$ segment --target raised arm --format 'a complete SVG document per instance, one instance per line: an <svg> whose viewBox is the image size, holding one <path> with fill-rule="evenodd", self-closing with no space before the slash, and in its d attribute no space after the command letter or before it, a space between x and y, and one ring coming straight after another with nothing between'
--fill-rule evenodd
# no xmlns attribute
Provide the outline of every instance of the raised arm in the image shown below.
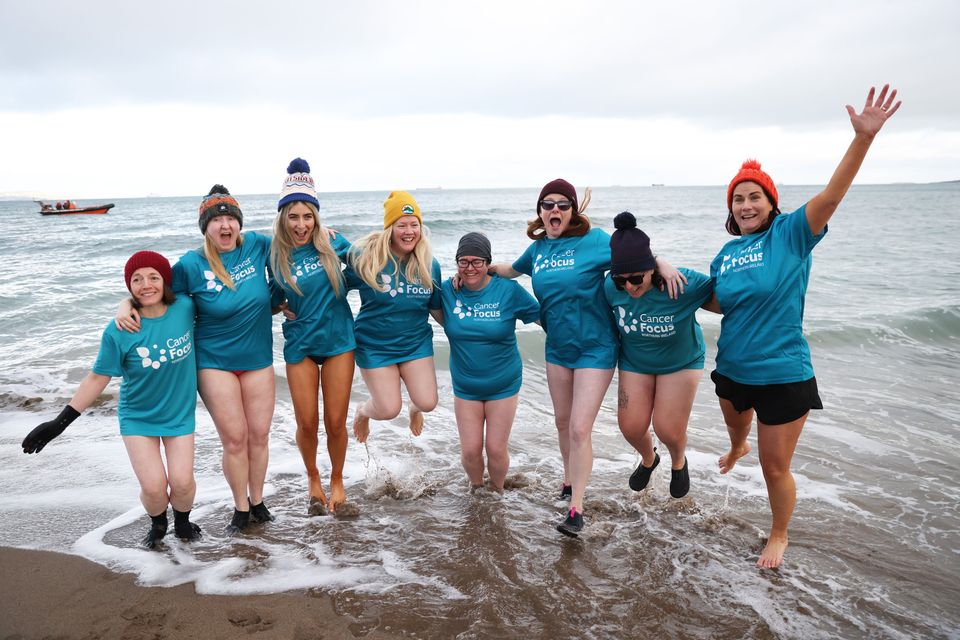
<svg viewBox="0 0 960 640"><path fill-rule="evenodd" d="M824 190L809 201L806 207L807 220L812 232L816 235L822 232L848 190L858 172L874 138L886 121L890 117L900 108L901 101L894 102L897 93L895 89L888 94L889 85L884 85L875 101L875 87L870 88L863 111L859 115L851 105L846 106L855 134L854 138Z"/></svg>

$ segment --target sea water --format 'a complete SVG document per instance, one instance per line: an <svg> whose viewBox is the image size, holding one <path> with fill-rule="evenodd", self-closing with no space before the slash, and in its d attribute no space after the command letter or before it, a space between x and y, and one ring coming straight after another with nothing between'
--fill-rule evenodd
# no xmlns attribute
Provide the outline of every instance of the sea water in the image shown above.
<svg viewBox="0 0 960 640"><path fill-rule="evenodd" d="M960 637L960 481L958 362L960 354L960 185L853 186L817 249L804 319L825 410L811 413L793 460L798 496L785 563L777 572L754 568L771 516L755 451L722 477L715 462L729 445L712 386L705 375L689 424L690 496L679 501L669 498L667 466L655 472L650 490L634 494L626 482L638 459L616 428L616 378L594 425L595 463L584 506L587 528L577 540L556 533L564 503L556 502L562 471L544 368L542 331L535 325L518 328L525 377L511 439L511 469L506 493L471 492L460 464L445 336L434 327L440 401L419 438L411 437L405 414L390 422L374 422L367 447L350 440L345 471L348 498L361 509L356 519L307 516L307 483L295 442L295 423L284 372L279 325L274 340L278 393L265 498L278 520L231 539L222 532L232 512L232 498L220 470L221 445L203 403L198 403L195 520L204 530L203 540L188 545L169 535L159 552L136 546L148 526L116 423L117 384L39 456L22 455L19 444L31 427L58 414L93 363L102 330L126 294L121 269L134 250L156 249L174 260L203 241L196 225L198 198L120 199L108 215L41 218L32 202L0 202L0 250L5 259L0 288L0 544L78 553L153 586L193 582L200 593L247 594L301 589L331 599L337 611L354 619L353 631L404 630L412 637ZM704 271L725 240L725 189L670 187L596 188L588 215L608 233L617 212L632 210L658 254L674 264ZM537 190L416 190L436 255L446 275L453 273L456 242L467 231L482 230L491 238L495 261L512 261L527 247L526 224L533 214ZM320 194L322 220L352 240L381 227L383 192ZM275 195L240 196L245 228L268 232L275 214ZM816 186L784 186L780 191L782 208L789 212L817 193ZM700 311L710 372L715 354L720 317ZM357 373L351 399L355 404L369 397ZM321 443L320 472L328 479L329 461Z"/></svg>

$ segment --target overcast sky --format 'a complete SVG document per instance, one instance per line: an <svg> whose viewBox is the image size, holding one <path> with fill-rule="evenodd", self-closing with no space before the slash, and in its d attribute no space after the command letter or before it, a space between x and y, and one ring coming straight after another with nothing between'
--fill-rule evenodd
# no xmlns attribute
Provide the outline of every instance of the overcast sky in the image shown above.
<svg viewBox="0 0 960 640"><path fill-rule="evenodd" d="M560 175L579 185L725 184L746 157L758 157L779 183L820 185L827 180L853 134L843 105L862 107L868 86L889 82L898 88L905 104L877 139L859 178L859 183L940 181L960 178L960 1L945 1L771 2L529 2L246 2L60 2L0 0L0 192L82 198L199 194L218 181L237 193L277 192L292 156L307 158L320 191L430 187L535 187Z"/></svg>

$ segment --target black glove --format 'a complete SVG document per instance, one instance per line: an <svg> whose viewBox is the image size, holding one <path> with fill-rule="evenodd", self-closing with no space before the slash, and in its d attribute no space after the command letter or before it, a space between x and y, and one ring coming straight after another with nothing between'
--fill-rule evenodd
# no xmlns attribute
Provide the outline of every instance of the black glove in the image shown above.
<svg viewBox="0 0 960 640"><path fill-rule="evenodd" d="M76 418L81 414L68 404L64 408L55 419L41 424L32 430L22 442L23 453L38 453L53 439L62 433Z"/></svg>

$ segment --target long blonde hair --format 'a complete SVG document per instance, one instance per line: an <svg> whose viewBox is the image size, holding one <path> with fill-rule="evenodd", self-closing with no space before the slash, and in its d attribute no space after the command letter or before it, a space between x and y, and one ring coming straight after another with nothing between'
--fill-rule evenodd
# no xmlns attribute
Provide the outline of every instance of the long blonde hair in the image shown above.
<svg viewBox="0 0 960 640"><path fill-rule="evenodd" d="M203 253L210 266L211 270L220 281L231 290L235 290L236 286L232 278L226 271L220 256L220 252L210 237L204 234L204 240ZM238 234L237 238L236 249L242 245L243 240L243 236Z"/></svg>
<svg viewBox="0 0 960 640"><path fill-rule="evenodd" d="M390 247L393 230L392 226L380 231L372 232L353 245L350 252L350 262L355 271L366 284L376 291L381 291L383 283L379 279L380 273L384 271L389 263L393 268L393 273L400 273L400 264ZM407 260L404 273L407 281L427 287L433 287L432 274L432 249L426 234L426 228L421 224L421 237Z"/></svg>
<svg viewBox="0 0 960 640"><path fill-rule="evenodd" d="M303 295L291 273L290 257L295 247L285 220L290 208L299 202L307 206L313 214L315 223L311 235L310 241L317 251L322 265L336 296L341 297L343 290L343 279L339 259L330 242L326 231L320 223L318 208L311 203L303 201L294 201L283 206L274 221L270 254L271 266L275 274L280 274L288 285L299 295Z"/></svg>

